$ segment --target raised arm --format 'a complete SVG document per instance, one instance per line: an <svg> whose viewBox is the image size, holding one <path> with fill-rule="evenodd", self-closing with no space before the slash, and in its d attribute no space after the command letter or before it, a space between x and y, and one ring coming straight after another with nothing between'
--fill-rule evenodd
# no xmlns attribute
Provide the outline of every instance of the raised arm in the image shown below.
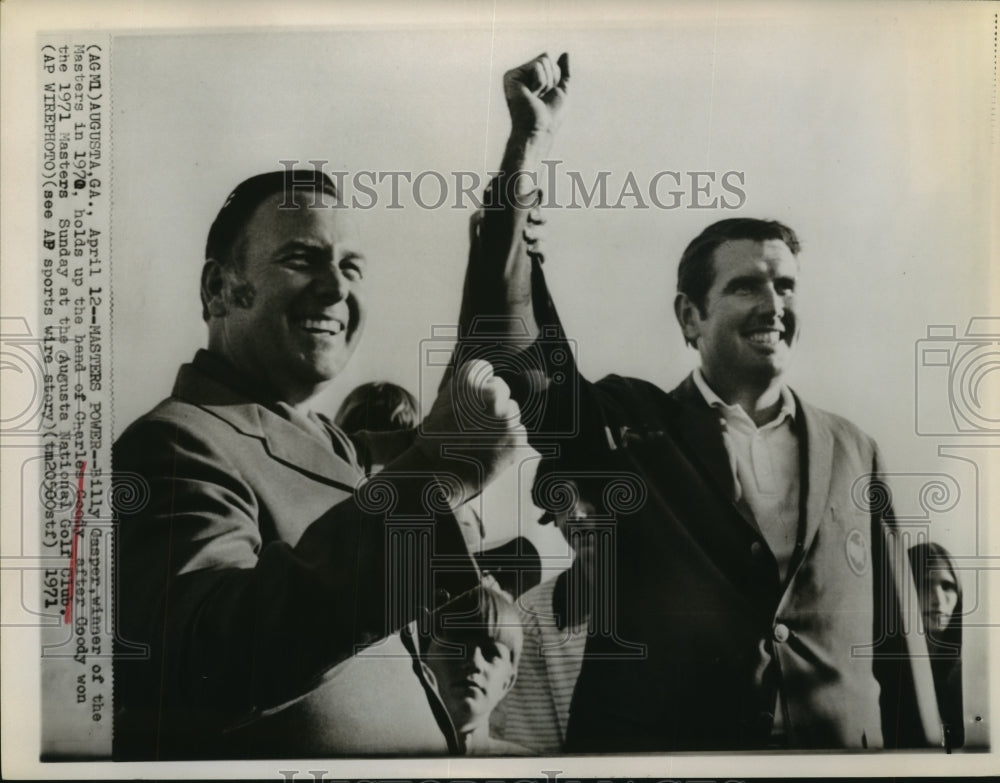
<svg viewBox="0 0 1000 783"><path fill-rule="evenodd" d="M569 76L568 54L563 53L555 63L546 53L507 72L504 77L504 91L511 120L511 131L504 152L499 175L490 182L484 201L486 207L474 226L460 319L461 334L466 337L474 328L476 318L493 333L520 341L531 341L538 335L540 319L533 304L533 268L541 259L535 251L534 231L541 221L539 207L541 193L537 186L538 169L550 150L565 109Z"/></svg>

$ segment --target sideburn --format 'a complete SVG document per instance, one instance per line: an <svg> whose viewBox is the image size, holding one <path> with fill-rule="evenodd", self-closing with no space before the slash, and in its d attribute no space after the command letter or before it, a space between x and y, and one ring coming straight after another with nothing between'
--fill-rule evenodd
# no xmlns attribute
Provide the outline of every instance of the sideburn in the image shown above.
<svg viewBox="0 0 1000 783"><path fill-rule="evenodd" d="M244 280L233 284L230 289L230 302L236 307L243 309L248 309L252 307L255 300L255 290L252 284Z"/></svg>

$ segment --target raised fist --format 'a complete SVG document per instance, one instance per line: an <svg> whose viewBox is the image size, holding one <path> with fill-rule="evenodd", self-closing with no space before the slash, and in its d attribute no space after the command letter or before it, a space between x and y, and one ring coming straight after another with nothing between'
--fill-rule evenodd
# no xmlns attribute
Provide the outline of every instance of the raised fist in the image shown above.
<svg viewBox="0 0 1000 783"><path fill-rule="evenodd" d="M521 422L519 404L511 398L509 386L494 373L494 368L487 360L475 359L462 364L441 389L428 415L421 425L417 445L435 470L456 475L463 484L463 497L452 500L463 503L475 495L514 462L516 449L527 446L527 433Z"/></svg>
<svg viewBox="0 0 1000 783"><path fill-rule="evenodd" d="M554 64L548 54L543 53L529 62L508 71L504 76L504 90L512 123L511 137L529 139L554 134L560 124L566 99L569 76L568 53L563 53Z"/></svg>

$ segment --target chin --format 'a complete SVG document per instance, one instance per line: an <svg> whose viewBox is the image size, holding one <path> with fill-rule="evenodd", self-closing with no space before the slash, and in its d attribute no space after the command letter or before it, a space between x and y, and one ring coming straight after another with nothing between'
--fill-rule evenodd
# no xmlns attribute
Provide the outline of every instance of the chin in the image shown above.
<svg viewBox="0 0 1000 783"><path fill-rule="evenodd" d="M472 729L474 725L474 716L464 709L460 709L456 712L451 710L450 713L452 718L453 724L458 732L468 731Z"/></svg>
<svg viewBox="0 0 1000 783"><path fill-rule="evenodd" d="M769 362L760 362L747 366L746 364L739 376L735 373L731 373L731 377L742 377L757 384L768 384L782 375L784 371L784 365L781 363Z"/></svg>
<svg viewBox="0 0 1000 783"><path fill-rule="evenodd" d="M341 350L331 355L312 358L308 363L306 373L314 383L325 383L335 378L345 367L350 357L350 353Z"/></svg>

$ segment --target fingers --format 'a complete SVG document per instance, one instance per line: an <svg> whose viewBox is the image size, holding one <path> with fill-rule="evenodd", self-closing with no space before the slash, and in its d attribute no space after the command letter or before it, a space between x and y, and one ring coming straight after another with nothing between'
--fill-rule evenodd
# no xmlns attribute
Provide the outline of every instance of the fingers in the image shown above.
<svg viewBox="0 0 1000 783"><path fill-rule="evenodd" d="M473 359L462 364L456 374L457 393L463 397L464 401L471 402L475 408L484 411L492 418L496 418L495 412L505 406L510 399L510 390L507 384L495 374L491 363L482 359Z"/></svg>
<svg viewBox="0 0 1000 783"><path fill-rule="evenodd" d="M548 139L541 142L542 147L532 147L534 153L544 155L559 124L568 93L568 57L564 52L556 62L546 52L526 63L507 72L504 76L504 92L512 122L512 138L528 137L533 140Z"/></svg>
<svg viewBox="0 0 1000 783"><path fill-rule="evenodd" d="M481 398L487 411L492 412L495 418L504 418L498 414L505 409L507 405L511 400L510 388L504 380L497 376L492 375L489 379L483 383L480 388L481 392Z"/></svg>
<svg viewBox="0 0 1000 783"><path fill-rule="evenodd" d="M547 54L542 54L539 59L544 71L544 76L543 87L545 92L553 88L558 81L555 72L556 67Z"/></svg>
<svg viewBox="0 0 1000 783"><path fill-rule="evenodd" d="M495 374L491 363L482 359L472 359L461 364L456 374L456 384L462 393L471 395L476 399L482 399L480 392L483 392L492 385L493 381L501 381Z"/></svg>
<svg viewBox="0 0 1000 783"><path fill-rule="evenodd" d="M482 224L485 217L485 213L483 209L473 210L469 223L469 238L471 243L474 243L478 240Z"/></svg>
<svg viewBox="0 0 1000 783"><path fill-rule="evenodd" d="M570 78L569 61L569 57L567 52L563 52L558 59L558 69L561 74L560 78L557 81L557 86L565 91Z"/></svg>
<svg viewBox="0 0 1000 783"><path fill-rule="evenodd" d="M545 220L540 209L537 205L528 212L522 234L523 239L529 246L533 248L543 240L545 235Z"/></svg>
<svg viewBox="0 0 1000 783"><path fill-rule="evenodd" d="M560 56L558 62L554 62L547 53L543 53L530 61L504 74L506 83L516 82L536 95L543 96L557 87L564 89L569 78L568 67L568 55L565 53Z"/></svg>
<svg viewBox="0 0 1000 783"><path fill-rule="evenodd" d="M491 363L482 359L474 359L462 364L455 375L455 386L454 393L458 399L458 405L470 413L474 411L475 427L487 430L505 430L514 434L523 429L520 419L520 406L512 397L510 386L495 373Z"/></svg>
<svg viewBox="0 0 1000 783"><path fill-rule="evenodd" d="M520 432L525 431L520 416L520 407L517 401L510 397L508 389L508 395L506 400L502 406L498 407L496 412L498 420L504 422L507 430ZM500 383L504 383L501 379Z"/></svg>
<svg viewBox="0 0 1000 783"><path fill-rule="evenodd" d="M527 431L520 419L520 406L512 397L508 384L496 374L491 362L481 359L473 359L460 364L448 384L443 386L422 428L415 444L430 470L446 472L461 484L457 492L449 494L449 502L453 508L482 491L484 487L513 464L516 453L528 445ZM468 447L464 452L466 456L456 459L463 451L463 441ZM464 436L472 436L472 441L466 441Z"/></svg>

